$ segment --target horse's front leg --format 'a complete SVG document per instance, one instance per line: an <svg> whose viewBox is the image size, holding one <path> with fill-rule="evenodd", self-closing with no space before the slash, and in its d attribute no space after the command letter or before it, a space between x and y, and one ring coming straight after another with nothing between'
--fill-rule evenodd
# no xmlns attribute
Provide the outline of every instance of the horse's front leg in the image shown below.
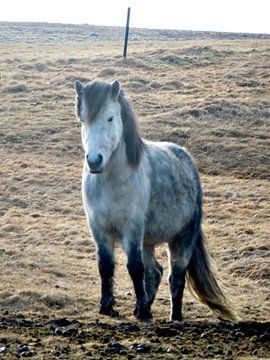
<svg viewBox="0 0 270 360"><path fill-rule="evenodd" d="M138 226L133 226L132 229L127 232L124 237L123 246L128 258L127 267L132 280L135 292L136 298L136 305L134 313L138 320L145 321L149 321L153 318L150 310L150 306L145 288L144 276L145 276L144 272L143 253L142 249L143 247L143 243L144 231L142 227Z"/></svg>
<svg viewBox="0 0 270 360"><path fill-rule="evenodd" d="M113 289L113 279L115 266L114 255L114 241L106 236L101 236L98 230L93 231L94 235L97 245L98 265L99 271L101 278L101 291L100 310L100 314L108 315L112 317L116 317L119 316L118 312L113 309L114 302Z"/></svg>

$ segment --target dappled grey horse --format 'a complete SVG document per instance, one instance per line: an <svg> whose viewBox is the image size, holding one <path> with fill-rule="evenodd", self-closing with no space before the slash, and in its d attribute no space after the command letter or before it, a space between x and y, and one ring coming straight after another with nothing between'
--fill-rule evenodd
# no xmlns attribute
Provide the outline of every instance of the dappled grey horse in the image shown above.
<svg viewBox="0 0 270 360"><path fill-rule="evenodd" d="M112 83L97 81L84 85L77 80L75 84L77 116L81 122L82 140L85 156L82 179L83 202L89 226L97 245L98 262L101 279L101 292L100 313L112 316L118 316L114 309L113 282L115 264L114 259L114 250L115 242L120 241L127 256L127 267L133 283L136 297L136 305L134 313L139 320L146 321L152 319L151 306L155 298L161 279L163 271L162 267L155 258L155 246L164 242L168 243L170 267L169 281L171 294L171 319L180 321L182 317L182 299L186 278L195 295L215 313L221 318L233 320L234 316L222 291L216 281L210 265L201 228L202 210L202 194L199 175L193 160L186 150L172 143L164 142L151 142L141 138L133 111L117 80Z"/></svg>

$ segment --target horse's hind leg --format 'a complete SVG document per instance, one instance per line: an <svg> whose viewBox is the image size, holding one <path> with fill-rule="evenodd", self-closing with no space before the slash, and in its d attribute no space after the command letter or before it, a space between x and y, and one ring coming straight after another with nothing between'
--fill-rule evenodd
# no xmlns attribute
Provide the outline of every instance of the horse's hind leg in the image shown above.
<svg viewBox="0 0 270 360"><path fill-rule="evenodd" d="M191 258L192 251L191 236L190 231L187 231L184 233L176 236L174 240L169 244L170 266L170 271L169 280L171 295L171 320L182 321L182 302L183 294L185 286L185 282L186 270Z"/></svg>
<svg viewBox="0 0 270 360"><path fill-rule="evenodd" d="M154 246L144 246L143 252L144 256L145 274L145 286L148 297L149 305L151 306L155 298L162 277L163 271L163 269L156 259L154 253Z"/></svg>

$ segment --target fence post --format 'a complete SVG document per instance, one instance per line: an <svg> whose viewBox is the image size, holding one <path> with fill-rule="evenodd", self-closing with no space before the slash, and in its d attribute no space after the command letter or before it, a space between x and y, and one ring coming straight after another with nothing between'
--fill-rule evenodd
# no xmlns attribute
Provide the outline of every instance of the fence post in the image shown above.
<svg viewBox="0 0 270 360"><path fill-rule="evenodd" d="M127 15L127 19L125 33L124 45L124 49L123 56L125 61L126 61L127 55L128 39L129 33L129 29L130 13L131 9L132 8L128 7Z"/></svg>

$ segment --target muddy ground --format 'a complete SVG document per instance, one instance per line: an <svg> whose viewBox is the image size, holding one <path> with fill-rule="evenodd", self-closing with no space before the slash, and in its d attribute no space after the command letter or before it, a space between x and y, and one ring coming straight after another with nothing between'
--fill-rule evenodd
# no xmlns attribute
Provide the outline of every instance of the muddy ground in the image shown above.
<svg viewBox="0 0 270 360"><path fill-rule="evenodd" d="M0 319L0 355L7 359L30 357L54 359L84 359L124 358L131 359L173 359L177 358L188 359L256 359L260 358L269 359L270 355L270 323L252 322L242 322L236 325L223 322L212 323L198 322L171 323L158 321L153 324L148 324L124 322L111 323L98 321L94 322L81 322L64 318L51 320L47 319L29 320L22 315L12 316L6 315ZM9 336L5 335L7 330Z"/></svg>

